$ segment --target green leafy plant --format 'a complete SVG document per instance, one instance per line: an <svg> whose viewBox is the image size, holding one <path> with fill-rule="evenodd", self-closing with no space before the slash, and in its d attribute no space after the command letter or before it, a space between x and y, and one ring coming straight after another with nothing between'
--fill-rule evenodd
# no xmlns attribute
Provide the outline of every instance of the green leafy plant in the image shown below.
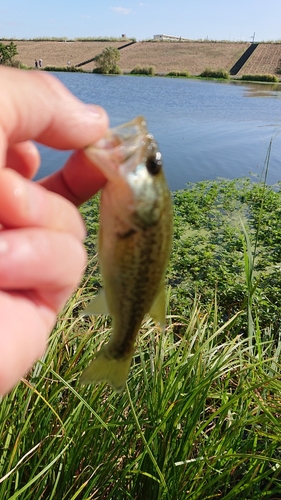
<svg viewBox="0 0 281 500"><path fill-rule="evenodd" d="M231 181L207 181L189 185L187 189L174 193L175 221L174 247L168 276L171 287L177 291L172 294L171 308L184 314L197 293L200 297L201 306L207 308L212 302L215 289L221 318L225 320L240 309L245 307L247 294L247 285L244 275L244 239L242 221L247 231L249 239L255 251L255 265L253 275L255 293L252 299L253 308L258 312L260 324L274 330L277 336L281 322L280 306L281 300L280 277L280 267L281 257L280 248L281 234L280 227L281 197L278 186L273 187L258 183L253 183L248 179L238 179ZM255 240L258 229L258 241Z"/></svg>
<svg viewBox="0 0 281 500"><path fill-rule="evenodd" d="M10 43L6 44L0 42L0 64L5 65L12 65L14 56L18 54L16 45L12 40Z"/></svg>
<svg viewBox="0 0 281 500"><path fill-rule="evenodd" d="M100 54L95 57L95 62L98 68L93 72L98 72L104 74L121 74L122 72L120 68L117 64L120 58L120 53L117 48L109 46L105 48Z"/></svg>

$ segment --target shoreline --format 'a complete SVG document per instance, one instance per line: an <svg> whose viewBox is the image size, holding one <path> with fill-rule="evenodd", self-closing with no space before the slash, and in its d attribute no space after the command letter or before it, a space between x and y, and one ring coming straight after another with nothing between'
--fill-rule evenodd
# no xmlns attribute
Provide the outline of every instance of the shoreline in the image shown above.
<svg viewBox="0 0 281 500"><path fill-rule="evenodd" d="M105 76L111 76L120 77L124 76L128 77L147 77L151 78L155 77L166 78L173 78L186 80L190 79L194 79L204 81L211 81L225 83L255 83L269 85L281 85L281 78L277 80L267 81L258 78L259 76L262 77L267 75L258 75L256 79L254 79L255 75L248 75L250 79L239 77L234 77L230 76L229 78L213 77L205 77L198 75L191 75L187 76L179 75L173 75L162 73L155 73L154 75L141 73L136 73L124 72L121 74L111 74L103 75L99 73L95 73L92 71L73 68L73 69L65 67L60 68L52 67L50 68L46 67L41 69L33 68L28 68L28 70L38 70L50 72L56 72L60 73L63 72L70 73L93 74ZM270 76L275 77L275 75L268 75L266 76Z"/></svg>

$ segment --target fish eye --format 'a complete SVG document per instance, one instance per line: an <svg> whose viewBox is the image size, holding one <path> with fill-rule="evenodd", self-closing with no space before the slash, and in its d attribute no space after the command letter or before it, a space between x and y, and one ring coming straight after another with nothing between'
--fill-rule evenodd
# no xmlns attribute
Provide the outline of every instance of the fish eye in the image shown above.
<svg viewBox="0 0 281 500"><path fill-rule="evenodd" d="M151 175L157 175L161 169L162 167L161 155L160 158L154 157L148 157L146 161L146 167L148 171Z"/></svg>

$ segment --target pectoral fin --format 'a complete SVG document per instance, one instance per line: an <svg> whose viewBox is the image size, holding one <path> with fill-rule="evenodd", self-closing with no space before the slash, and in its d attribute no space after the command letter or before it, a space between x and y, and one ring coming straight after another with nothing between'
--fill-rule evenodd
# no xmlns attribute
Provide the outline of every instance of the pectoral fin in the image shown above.
<svg viewBox="0 0 281 500"><path fill-rule="evenodd" d="M157 325L157 322L163 330L165 328L166 316L166 307L165 290L164 281L160 286L159 291L155 299L149 312L149 313Z"/></svg>
<svg viewBox="0 0 281 500"><path fill-rule="evenodd" d="M102 289L98 294L90 303L84 310L81 314L81 316L101 315L102 314L109 315L110 313L109 312L107 303L104 289Z"/></svg>

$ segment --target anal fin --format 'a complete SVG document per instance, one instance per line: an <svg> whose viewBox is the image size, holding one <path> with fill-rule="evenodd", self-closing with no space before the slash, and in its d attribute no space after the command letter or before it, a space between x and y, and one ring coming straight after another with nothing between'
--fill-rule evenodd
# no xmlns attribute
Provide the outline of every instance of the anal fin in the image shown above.
<svg viewBox="0 0 281 500"><path fill-rule="evenodd" d="M107 303L104 289L102 289L98 294L83 311L80 316L102 315L101 314L109 315L110 313L109 312Z"/></svg>

